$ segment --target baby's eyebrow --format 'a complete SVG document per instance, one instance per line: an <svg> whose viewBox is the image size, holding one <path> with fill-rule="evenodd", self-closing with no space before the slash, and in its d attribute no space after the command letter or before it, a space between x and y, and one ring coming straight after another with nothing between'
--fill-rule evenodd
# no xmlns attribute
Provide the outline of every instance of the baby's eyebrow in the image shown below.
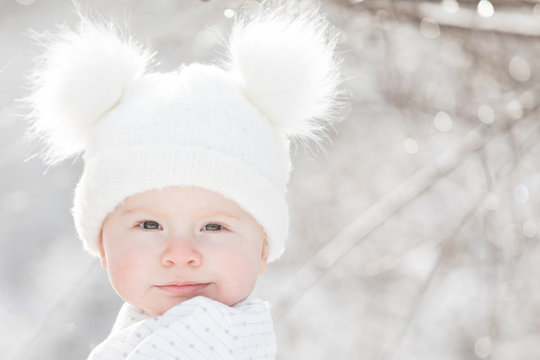
<svg viewBox="0 0 540 360"><path fill-rule="evenodd" d="M240 217L227 212L221 211L214 211L216 212L204 213L203 212L202 217L209 217L209 218L213 217L217 217L219 216L231 218L240 220L241 219Z"/></svg>
<svg viewBox="0 0 540 360"><path fill-rule="evenodd" d="M162 217L165 215L164 214L158 211L146 208L131 208L129 209L123 210L121 214L123 215L135 213L142 213L157 217Z"/></svg>

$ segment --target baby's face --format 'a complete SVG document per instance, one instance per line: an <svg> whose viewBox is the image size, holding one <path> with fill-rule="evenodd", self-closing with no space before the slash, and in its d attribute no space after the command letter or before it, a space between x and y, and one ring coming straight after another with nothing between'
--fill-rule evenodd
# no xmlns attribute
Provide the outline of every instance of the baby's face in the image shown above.
<svg viewBox="0 0 540 360"><path fill-rule="evenodd" d="M163 190L149 191L129 197L108 216L103 225L100 247L103 265L116 292L127 302L145 311L152 316L160 315L177 304L198 295L202 295L229 305L233 305L247 298L254 288L257 277L266 270L267 246L264 232L255 220L235 203L212 191L194 187L171 187Z"/></svg>

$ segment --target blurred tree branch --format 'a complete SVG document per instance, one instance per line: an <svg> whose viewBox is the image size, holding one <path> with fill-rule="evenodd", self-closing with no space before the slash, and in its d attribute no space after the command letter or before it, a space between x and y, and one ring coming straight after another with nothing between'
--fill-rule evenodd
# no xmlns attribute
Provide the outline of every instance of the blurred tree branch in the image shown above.
<svg viewBox="0 0 540 360"><path fill-rule="evenodd" d="M485 159L485 152L483 146L478 152L486 180L486 190L466 213L462 217L452 229L443 233L441 237L427 240L415 247L426 246L439 246L439 256L433 267L423 283L422 283L405 320L396 333L395 337L390 341L390 345L384 349L380 357L381 360L391 360L397 351L401 342L403 341L418 311L423 304L422 299L426 294L434 279L435 275L441 267L445 258L444 248L448 246L450 241L456 238L465 225L474 217L485 202L493 188L493 183L497 184L502 179L507 179L509 173L513 174L527 153L531 153L534 148L537 144L534 137L530 134L520 145L516 144L515 152L522 154L512 162L512 167L508 170L502 165L493 176L487 166ZM496 304L492 303L491 326L493 334L496 334L498 326L496 312ZM512 125L504 128L501 135L510 135L512 131ZM493 257L498 257L500 253L495 251L495 246L489 246ZM498 282L486 282L486 286L492 288L497 286ZM538 134L540 128L539 124L532 133ZM498 265L494 271L501 271ZM490 298L498 300L497 295ZM494 260L495 265L500 263ZM531 112L530 116L536 112ZM492 292L496 293L496 291L492 289Z"/></svg>
<svg viewBox="0 0 540 360"><path fill-rule="evenodd" d="M449 11L441 2L413 1L400 0L396 1L388 0L374 0L370 1L357 2L352 5L375 12L387 11L401 18L407 18L417 21L427 18L431 19L441 26L452 27L482 31L489 31L508 35L540 37L540 19L533 14L531 5L539 3L536 1L490 1L495 5L500 5L502 9L496 9L494 15L486 18L479 16L475 8L478 1L470 1L466 2L468 6L460 6L456 10ZM528 15L523 9L529 10ZM459 1L460 5L465 1Z"/></svg>
<svg viewBox="0 0 540 360"><path fill-rule="evenodd" d="M460 143L444 152L431 163L418 171L369 208L366 212L362 213L318 251L291 279L278 296L273 301L277 321L280 321L295 302L314 284L319 280L322 275L337 263L364 238L396 212L401 209L428 189L454 169L463 164L465 159L482 149L491 141L499 135L506 136L516 124L536 113L540 107L540 104L535 104L520 120L514 121L508 119L499 126L494 128L483 124L478 126L469 132ZM518 165L518 159L512 164L512 169ZM468 214L461 222L466 221Z"/></svg>

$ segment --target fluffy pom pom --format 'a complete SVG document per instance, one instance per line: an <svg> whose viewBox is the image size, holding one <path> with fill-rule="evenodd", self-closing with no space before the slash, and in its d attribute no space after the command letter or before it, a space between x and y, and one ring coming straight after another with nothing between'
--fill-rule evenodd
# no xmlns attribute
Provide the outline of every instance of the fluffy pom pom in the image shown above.
<svg viewBox="0 0 540 360"><path fill-rule="evenodd" d="M284 2L278 7L273 4L263 3L261 10L248 17L239 17L232 30L229 40L230 62L228 67L242 87L247 98L261 113L283 133L290 137L311 138L318 139L322 129L336 118L341 105L338 87L340 83L337 59L335 53L336 37L331 34L332 28L326 19L315 10L302 11L289 2Z"/></svg>
<svg viewBox="0 0 540 360"><path fill-rule="evenodd" d="M95 24L83 17L78 31L63 29L59 34L52 36L44 36L45 51L31 76L32 94L25 100L32 110L29 117L31 122L30 136L40 138L45 144L44 159L47 164L51 165L84 151L87 138L94 124L121 101L124 92L134 80L142 76L153 56L129 39L123 40L117 28L113 24L105 25Z"/></svg>

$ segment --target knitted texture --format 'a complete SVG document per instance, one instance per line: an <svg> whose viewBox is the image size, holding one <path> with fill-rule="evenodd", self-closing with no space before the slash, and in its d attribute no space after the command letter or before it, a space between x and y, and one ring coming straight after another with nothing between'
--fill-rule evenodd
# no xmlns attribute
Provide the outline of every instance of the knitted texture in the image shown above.
<svg viewBox="0 0 540 360"><path fill-rule="evenodd" d="M192 64L175 72L146 74L127 91L122 102L97 124L89 138L84 158L86 166L76 190L73 212L76 227L88 251L98 255L98 239L101 225L107 215L126 197L144 191L172 186L198 186L217 192L237 203L257 220L265 230L269 244L269 261L274 260L282 253L287 234L288 210L284 196L289 173L288 143L244 97L228 73L216 66Z"/></svg>

